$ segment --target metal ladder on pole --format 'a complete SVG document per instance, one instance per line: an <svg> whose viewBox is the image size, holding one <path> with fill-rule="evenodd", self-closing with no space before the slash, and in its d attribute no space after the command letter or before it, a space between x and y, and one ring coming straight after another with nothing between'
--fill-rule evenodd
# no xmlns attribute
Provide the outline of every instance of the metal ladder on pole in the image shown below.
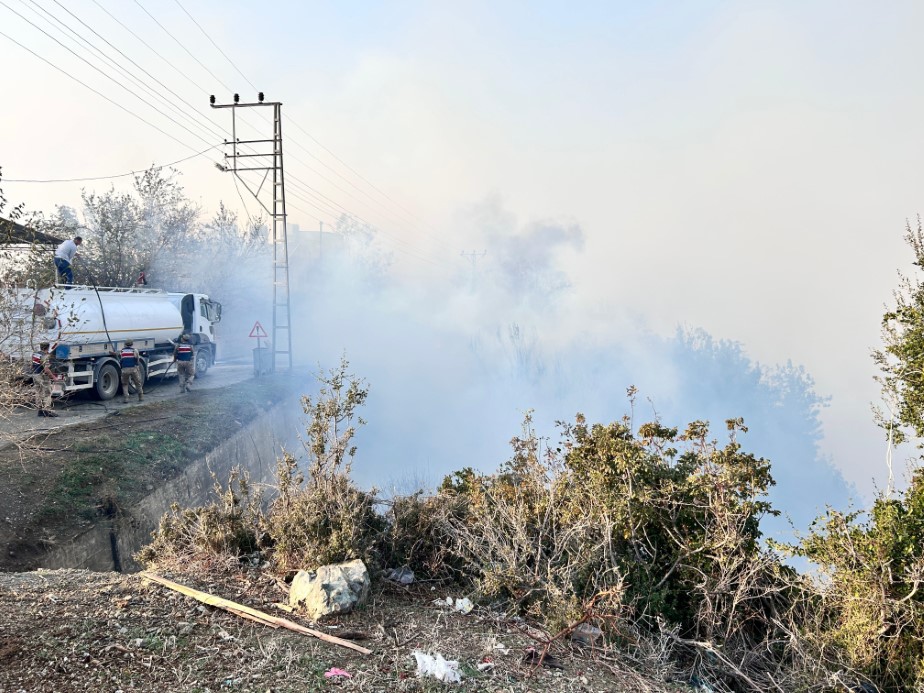
<svg viewBox="0 0 924 693"><path fill-rule="evenodd" d="M272 218L273 272L273 287L272 370L279 368L292 369L292 342L288 252L282 139L281 102L264 102L264 95L260 91L257 103L240 103L239 94L234 94L233 104L217 104L214 96L210 96L211 108L230 108L232 112L232 140L223 144L232 147L232 153L223 155L232 166L219 166L220 170L233 173ZM273 106L273 138L243 139L238 139L236 112L238 108L268 107ZM264 179L255 191L239 173L247 171L264 171ZM272 171L272 202L270 208L259 198L267 174ZM237 160L272 156L272 166L254 166L240 165ZM242 145L264 145L272 143L272 154L258 152L242 153L238 149Z"/></svg>
<svg viewBox="0 0 924 693"><path fill-rule="evenodd" d="M287 219L285 204L284 174L282 140L281 103L276 103L274 107L273 170L273 205L272 209L273 227L273 365L274 369L283 362L287 370L292 368L292 351L291 318L288 266Z"/></svg>

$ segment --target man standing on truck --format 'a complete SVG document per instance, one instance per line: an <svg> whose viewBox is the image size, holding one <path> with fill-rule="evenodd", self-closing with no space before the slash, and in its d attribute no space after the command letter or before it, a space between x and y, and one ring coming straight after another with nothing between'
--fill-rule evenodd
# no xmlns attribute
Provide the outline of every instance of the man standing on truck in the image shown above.
<svg viewBox="0 0 924 693"><path fill-rule="evenodd" d="M73 273L71 263L78 253L78 248L82 243L82 238L78 236L71 240L65 240L56 248L54 259L57 275L63 279L65 284L73 285Z"/></svg>
<svg viewBox="0 0 924 693"><path fill-rule="evenodd" d="M47 341L39 344L40 352L33 352L32 361L33 382L35 389L35 396L37 416L42 417L58 417L59 415L52 410L53 405L52 400L51 381L58 379L50 367L50 356L49 351L50 345Z"/></svg>
<svg viewBox="0 0 924 693"><path fill-rule="evenodd" d="M195 377L195 368L193 347L189 343L189 338L187 334L181 335L173 353L173 360L177 365L177 370L179 381L180 393L190 392L189 384Z"/></svg>
<svg viewBox="0 0 924 693"><path fill-rule="evenodd" d="M134 348L132 339L127 339L119 354L121 371L121 381L123 396L123 402L128 403L129 399L130 385L134 385L138 396L138 402L143 401L143 386L140 375L140 353Z"/></svg>

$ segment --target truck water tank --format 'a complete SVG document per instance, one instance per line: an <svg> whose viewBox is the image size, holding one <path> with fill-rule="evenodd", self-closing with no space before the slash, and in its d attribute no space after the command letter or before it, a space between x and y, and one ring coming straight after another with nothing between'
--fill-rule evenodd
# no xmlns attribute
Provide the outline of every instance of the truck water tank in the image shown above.
<svg viewBox="0 0 924 693"><path fill-rule="evenodd" d="M72 346L110 342L121 342L126 339L141 340L151 339L156 343L165 343L177 337L182 332L183 324L180 313L166 292L150 289L102 290L98 292L92 289L50 289L39 293L39 299L47 308L47 315L55 317L58 326L46 333L47 341Z"/></svg>

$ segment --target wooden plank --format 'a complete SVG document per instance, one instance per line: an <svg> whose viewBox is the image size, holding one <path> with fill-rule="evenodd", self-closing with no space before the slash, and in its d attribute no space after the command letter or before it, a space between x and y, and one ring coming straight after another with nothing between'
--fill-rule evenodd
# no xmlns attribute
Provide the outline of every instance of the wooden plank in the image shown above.
<svg viewBox="0 0 924 693"><path fill-rule="evenodd" d="M309 628L285 618L277 617L253 608L192 588L180 584L152 573L146 571L139 574L143 579L158 583L172 590L183 594L203 603L217 607L244 618L248 618L272 627L282 627L303 634L312 636L327 642L365 654L372 654L371 650L362 647L352 642Z"/></svg>
<svg viewBox="0 0 924 693"><path fill-rule="evenodd" d="M244 612L229 607L227 610L232 613L242 618L276 629L280 628L279 624L269 622Z"/></svg>

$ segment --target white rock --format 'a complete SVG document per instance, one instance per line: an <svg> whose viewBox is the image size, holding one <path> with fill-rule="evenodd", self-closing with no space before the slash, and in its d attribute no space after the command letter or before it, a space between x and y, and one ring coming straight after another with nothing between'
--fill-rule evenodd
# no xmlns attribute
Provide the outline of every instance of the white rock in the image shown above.
<svg viewBox="0 0 924 693"><path fill-rule="evenodd" d="M370 587L370 578L365 565L360 559L348 562L324 566L312 571L298 571L290 587L289 604L305 613L311 618L316 620L328 615L350 612L355 606L362 603L368 595Z"/></svg>
<svg viewBox="0 0 924 693"><path fill-rule="evenodd" d="M581 623L572 631L571 638L577 642L589 645L593 644L603 635L603 631L597 627L587 623Z"/></svg>

